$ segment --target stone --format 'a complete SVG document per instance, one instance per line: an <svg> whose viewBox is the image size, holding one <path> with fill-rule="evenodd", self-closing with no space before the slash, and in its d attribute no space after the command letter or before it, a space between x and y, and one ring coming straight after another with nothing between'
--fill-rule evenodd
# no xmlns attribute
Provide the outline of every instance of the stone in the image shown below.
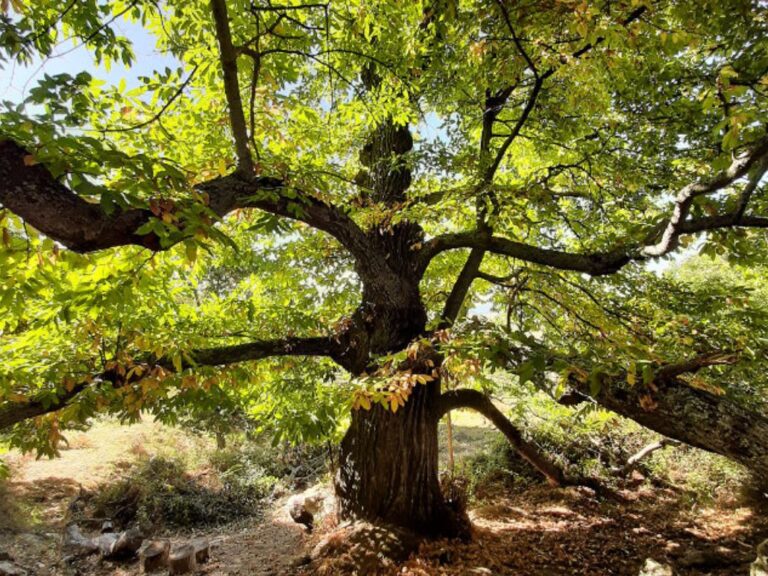
<svg viewBox="0 0 768 576"><path fill-rule="evenodd" d="M73 523L68 525L65 529L62 546L64 552L69 556L79 556L92 554L99 551L99 544L91 538L86 538L82 533L77 525Z"/></svg>
<svg viewBox="0 0 768 576"><path fill-rule="evenodd" d="M764 540L757 548L757 557L754 562L750 566L750 576L768 576L768 540Z"/></svg>
<svg viewBox="0 0 768 576"><path fill-rule="evenodd" d="M313 529L314 521L314 515L308 508L307 503L304 497L300 495L295 495L288 500L287 507L288 512L293 521L303 525L310 531Z"/></svg>
<svg viewBox="0 0 768 576"><path fill-rule="evenodd" d="M139 529L135 527L120 533L110 549L108 557L114 559L125 559L135 557L144 540L143 535Z"/></svg>
<svg viewBox="0 0 768 576"><path fill-rule="evenodd" d="M311 531L318 516L322 516L332 513L335 504L333 490L331 487L322 484L318 484L300 494L295 495L290 498L287 503L287 509L290 516L296 523L303 524L310 531Z"/></svg>
<svg viewBox="0 0 768 576"><path fill-rule="evenodd" d="M10 561L2 560L4 561L0 561L0 576L27 576L27 571Z"/></svg>
<svg viewBox="0 0 768 576"><path fill-rule="evenodd" d="M191 542L195 549L195 553L196 563L200 564L204 563L208 561L210 557L210 545L207 539L199 538Z"/></svg>
<svg viewBox="0 0 768 576"><path fill-rule="evenodd" d="M675 576L671 566L660 563L651 558L647 558L638 576Z"/></svg>
<svg viewBox="0 0 768 576"><path fill-rule="evenodd" d="M109 558L111 555L113 547L117 541L119 536L113 533L104 533L94 539L98 547L98 551L103 558Z"/></svg>

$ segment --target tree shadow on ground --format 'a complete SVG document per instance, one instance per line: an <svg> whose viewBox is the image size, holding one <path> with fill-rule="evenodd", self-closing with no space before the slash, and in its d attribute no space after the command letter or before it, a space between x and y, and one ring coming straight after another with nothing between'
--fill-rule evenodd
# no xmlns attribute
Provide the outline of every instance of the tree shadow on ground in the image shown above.
<svg viewBox="0 0 768 576"><path fill-rule="evenodd" d="M647 558L671 564L680 576L696 575L729 576L749 573L749 564L754 558L756 545L768 535L768 520L755 509L743 506L726 509L691 510L676 491L646 488L627 494L630 499L626 504L596 501L583 489L554 489L544 486L531 488L511 496L498 495L488 504L475 507L471 512L474 539L469 543L441 541L423 544L419 555L406 562L405 574L432 575L487 574L525 576L560 576L601 575L636 576Z"/></svg>

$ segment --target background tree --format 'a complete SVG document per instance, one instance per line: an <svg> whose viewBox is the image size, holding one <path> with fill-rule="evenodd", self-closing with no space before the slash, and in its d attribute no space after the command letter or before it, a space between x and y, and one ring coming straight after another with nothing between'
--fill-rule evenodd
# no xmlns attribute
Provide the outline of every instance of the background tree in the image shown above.
<svg viewBox="0 0 768 576"><path fill-rule="evenodd" d="M486 415L553 484L576 482L535 450L479 387L460 387L494 368L509 370L569 402L590 399L681 441L729 456L764 474L768 469L768 421L754 407L764 394L758 386L723 395L724 383L697 385L700 371L714 366L723 379L746 358L741 377L759 372L766 344L750 342L749 314L720 315L713 285L689 298L674 282L655 281L644 266L698 237L702 249L754 264L764 257L768 205L761 182L768 163L766 9L760 1L692 2L469 1L316 3L93 1L64 4L45 1L6 7L0 38L7 65L52 57L63 41L86 47L97 65L133 61L131 41L116 32L124 18L154 35L158 49L180 63L128 84L105 85L87 71L45 76L21 104L6 103L0 146L0 200L3 210L1 422L22 446L52 447L63 429L104 410L132 419L144 409L167 415L173 406L246 389L286 433L326 436L340 423L340 406L352 408L341 447L337 487L343 516L387 521L429 534L462 532L466 523L443 498L437 480L437 422L452 408L473 408ZM478 302L507 310L501 324L463 319ZM733 307L747 312L753 303L731 284L723 284ZM684 333L697 317L717 325L712 331Z"/></svg>

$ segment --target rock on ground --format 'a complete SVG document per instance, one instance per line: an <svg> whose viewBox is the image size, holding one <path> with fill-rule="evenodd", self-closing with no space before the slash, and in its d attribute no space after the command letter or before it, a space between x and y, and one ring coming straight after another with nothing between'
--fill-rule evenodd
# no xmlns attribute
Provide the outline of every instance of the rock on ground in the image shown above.
<svg viewBox="0 0 768 576"><path fill-rule="evenodd" d="M646 559L644 566L641 569L639 576L674 576L672 568L666 564L662 564L650 558Z"/></svg>

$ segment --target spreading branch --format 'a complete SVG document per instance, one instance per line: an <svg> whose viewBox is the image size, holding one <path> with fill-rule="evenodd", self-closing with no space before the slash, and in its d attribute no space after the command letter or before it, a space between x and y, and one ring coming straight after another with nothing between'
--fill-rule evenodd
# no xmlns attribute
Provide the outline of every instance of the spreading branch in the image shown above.
<svg viewBox="0 0 768 576"><path fill-rule="evenodd" d="M419 256L423 269L438 254L444 251L461 248L477 248L529 262L561 269L582 272L595 276L614 273L630 262L663 256L673 251L678 245L680 236L711 230L741 227L768 228L768 217L744 215L745 207L740 204L737 209L720 215L687 219L691 203L696 197L722 190L735 183L754 169L745 193L756 187L768 164L768 137L763 137L747 152L737 157L727 169L710 180L695 182L684 187L677 195L673 213L664 227L657 228L651 235L640 242L632 242L628 238L618 242L615 248L598 252L580 253L540 247L498 236L491 236L473 231L444 234L425 242Z"/></svg>
<svg viewBox="0 0 768 576"><path fill-rule="evenodd" d="M185 360L182 364L182 369L204 366L223 366L272 357L291 356L307 356L330 357L339 354L337 341L327 337L301 338L292 337L278 340L256 341L243 344L193 350L188 355L192 362ZM130 378L121 375L114 368L103 372L94 378L82 381L62 391L53 399L49 394L44 398L33 398L25 402L6 402L0 405L0 431L10 427L25 420L61 410L91 386L106 383L118 388L138 382L141 378L137 376ZM152 368L159 366L172 373L176 369L173 363L165 357L146 362L145 374Z"/></svg>
<svg viewBox="0 0 768 576"><path fill-rule="evenodd" d="M179 86L172 96L168 99L158 112L146 120L127 126L112 128L106 128L99 130L103 133L127 132L139 129L149 125L159 120L163 115L183 93L192 81L196 75L199 65L195 65L185 80Z"/></svg>
<svg viewBox="0 0 768 576"><path fill-rule="evenodd" d="M120 210L108 215L100 205L87 202L56 179L44 165L25 162L30 153L13 141L0 141L0 203L35 228L74 251L83 253L125 245L138 245L154 250L162 250L160 240L154 232L139 234L137 230L155 216L150 210L141 208ZM285 193L287 188L283 180L269 177L248 177L235 173L199 185L198 189L208 195L210 209L221 218L234 210L245 208L257 208L276 215L300 221L332 235L354 255L367 255L365 235L350 217L336 207L305 193L291 189L291 198Z"/></svg>

